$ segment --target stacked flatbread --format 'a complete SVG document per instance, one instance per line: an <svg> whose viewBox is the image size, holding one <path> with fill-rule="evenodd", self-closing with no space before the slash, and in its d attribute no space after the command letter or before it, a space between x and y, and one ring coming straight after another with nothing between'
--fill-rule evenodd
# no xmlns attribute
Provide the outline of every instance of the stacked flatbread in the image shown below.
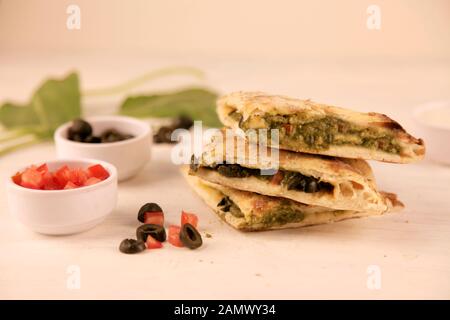
<svg viewBox="0 0 450 320"><path fill-rule="evenodd" d="M409 163L423 159L425 152L424 142L408 134L399 124L385 115L374 113L362 113L287 97L270 95L259 92L236 92L220 98L217 104L217 111L222 122L229 130L223 130L211 140L199 157L193 157L190 168L183 168L187 181L213 210L225 221L237 229L247 231L266 230L305 226L340 221L345 219L383 214L404 207L395 194L378 191L371 168L365 159L397 163Z"/></svg>

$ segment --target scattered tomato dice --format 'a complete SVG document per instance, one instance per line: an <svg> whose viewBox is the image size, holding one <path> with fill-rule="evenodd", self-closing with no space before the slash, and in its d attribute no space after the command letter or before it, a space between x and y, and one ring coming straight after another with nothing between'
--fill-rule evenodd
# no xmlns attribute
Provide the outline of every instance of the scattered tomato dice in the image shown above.
<svg viewBox="0 0 450 320"><path fill-rule="evenodd" d="M68 181L64 188L65 190L70 189L74 189L78 187L77 185L70 181Z"/></svg>
<svg viewBox="0 0 450 320"><path fill-rule="evenodd" d="M99 179L94 177L91 177L85 181L84 186L89 186L97 183L103 181Z"/></svg>
<svg viewBox="0 0 450 320"><path fill-rule="evenodd" d="M182 211L181 218L181 225L183 225L186 223L188 223L197 228L198 222L198 217L197 215L193 213L189 213L184 211Z"/></svg>
<svg viewBox="0 0 450 320"><path fill-rule="evenodd" d="M102 165L98 164L91 166L88 168L89 176L91 177L95 177L99 179L104 180L109 177L109 173L108 172Z"/></svg>
<svg viewBox="0 0 450 320"><path fill-rule="evenodd" d="M152 236L148 235L147 237L146 244L148 249L155 249L162 248L163 246L161 242L156 240Z"/></svg>
<svg viewBox="0 0 450 320"><path fill-rule="evenodd" d="M181 228L178 226L171 225L169 228L169 233L168 238L168 242L177 247L182 247L184 246L180 239L180 232Z"/></svg>
<svg viewBox="0 0 450 320"><path fill-rule="evenodd" d="M163 212L146 212L144 215L144 223L147 224L154 224L162 226L164 225L164 216Z"/></svg>

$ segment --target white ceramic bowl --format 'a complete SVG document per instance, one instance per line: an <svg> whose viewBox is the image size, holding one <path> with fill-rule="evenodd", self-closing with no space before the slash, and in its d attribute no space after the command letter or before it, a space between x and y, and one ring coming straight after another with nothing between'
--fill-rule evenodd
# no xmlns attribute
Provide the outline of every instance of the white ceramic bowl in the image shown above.
<svg viewBox="0 0 450 320"><path fill-rule="evenodd" d="M425 141L426 149L427 147L426 157L435 161L446 164L450 164L450 100L445 101L437 101L428 103L415 108L413 113L417 134Z"/></svg>
<svg viewBox="0 0 450 320"><path fill-rule="evenodd" d="M113 128L121 132L134 135L134 138L116 142L108 143L85 143L72 141L67 138L68 129L71 125L71 122L64 124L57 129L54 136L58 158L85 158L102 160L111 163L117 168L119 181L123 181L137 174L145 165L150 159L150 154L152 142L151 128L147 123L130 117L118 116L97 116L84 119L89 122L93 128L94 135L100 135L104 130Z"/></svg>
<svg viewBox="0 0 450 320"><path fill-rule="evenodd" d="M7 195L10 213L25 225L35 232L52 235L59 235L76 233L90 229L101 222L114 210L117 200L117 171L112 165L102 161L82 159L84 160L54 160L46 162L50 171L54 171L63 165L74 167L86 168L94 164L100 164L111 174L108 178L94 185L66 190L36 190L23 187L16 184L9 177L7 183ZM11 177L18 171L22 171L26 168L21 168L11 173Z"/></svg>

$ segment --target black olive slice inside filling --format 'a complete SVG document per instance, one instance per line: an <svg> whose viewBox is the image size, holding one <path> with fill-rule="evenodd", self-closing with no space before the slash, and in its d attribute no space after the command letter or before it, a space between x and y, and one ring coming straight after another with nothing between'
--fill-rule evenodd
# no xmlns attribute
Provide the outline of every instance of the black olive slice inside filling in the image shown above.
<svg viewBox="0 0 450 320"><path fill-rule="evenodd" d="M312 193L324 191L325 192L332 192L334 188L332 184L322 181L319 179L314 177L302 175L301 173L284 170L280 170L283 174L283 178L280 183L289 190L295 190L307 193ZM232 178L244 178L252 176L270 181L274 175L261 175L261 170L243 167L238 164L220 164L213 168L209 168L217 171L221 175Z"/></svg>

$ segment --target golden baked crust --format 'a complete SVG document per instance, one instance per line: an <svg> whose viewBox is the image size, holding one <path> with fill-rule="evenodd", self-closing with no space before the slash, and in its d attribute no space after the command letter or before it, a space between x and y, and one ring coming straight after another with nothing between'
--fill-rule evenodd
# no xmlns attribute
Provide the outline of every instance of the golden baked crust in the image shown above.
<svg viewBox="0 0 450 320"><path fill-rule="evenodd" d="M333 116L359 126L377 128L384 130L393 136L396 142L401 148L401 152L397 154L355 145L331 145L325 150L310 149L303 144L286 144L280 141L280 148L293 151L327 155L341 157L376 160L397 163L408 163L423 159L425 152L424 140L413 137L403 129L401 125L384 114L374 113L362 113L342 108L313 102L309 100L301 100L279 95L271 95L261 92L235 92L217 99L217 111L220 119L225 126L235 129L239 129L239 121L229 116L230 112L237 110L242 115L244 121L250 118L267 114L272 115L293 115L302 112L310 118Z"/></svg>
<svg viewBox="0 0 450 320"><path fill-rule="evenodd" d="M213 211L224 221L233 227L242 231L260 231L302 227L335 222L348 219L355 218L380 215L386 212L360 212L352 210L337 210L329 208L317 206L307 205L291 200L287 200L282 198L266 196L251 192L243 191L212 183L188 174L189 168L183 167L182 172L188 183ZM285 205L287 201L290 206L303 213L303 218L301 221L270 225L258 222L266 215L271 215L281 204ZM224 212L217 204L225 197L229 197L240 209L245 217L236 217L228 212ZM403 208L403 204L397 200L396 195L391 193L382 193L389 208L388 212L395 211Z"/></svg>
<svg viewBox="0 0 450 320"><path fill-rule="evenodd" d="M371 168L366 161L359 159L348 159L329 157L279 150L277 166L282 170L296 172L309 177L313 177L319 180L333 185L333 191L323 191L312 193L307 193L293 189L289 190L284 185L272 183L268 180L252 176L236 178L224 176L212 169L217 163L238 164L244 167L256 169L268 168L264 165L271 162L271 149L267 149L267 155L249 151L250 144L243 138L238 136L229 136L223 139L219 135L204 147L204 151L197 160L199 166L190 173L210 182L241 190L253 192L266 195L286 198L310 205L316 205L341 210L385 212L388 208L385 200L377 190Z"/></svg>

